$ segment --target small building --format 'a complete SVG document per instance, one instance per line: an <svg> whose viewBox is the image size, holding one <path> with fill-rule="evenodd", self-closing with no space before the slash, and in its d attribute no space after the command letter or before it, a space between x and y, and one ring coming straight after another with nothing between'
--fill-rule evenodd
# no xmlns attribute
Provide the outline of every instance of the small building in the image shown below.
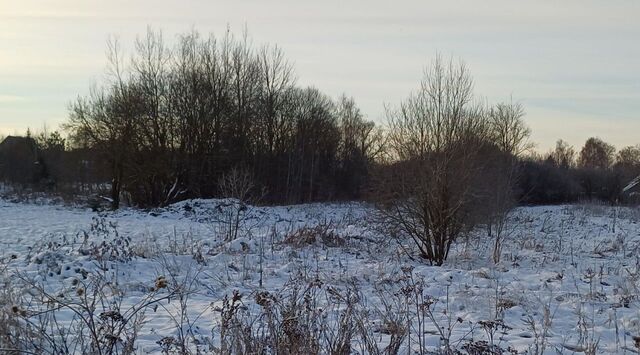
<svg viewBox="0 0 640 355"><path fill-rule="evenodd" d="M627 203L634 204L638 204L640 201L640 176L638 176L632 180L623 188L622 193L622 200Z"/></svg>

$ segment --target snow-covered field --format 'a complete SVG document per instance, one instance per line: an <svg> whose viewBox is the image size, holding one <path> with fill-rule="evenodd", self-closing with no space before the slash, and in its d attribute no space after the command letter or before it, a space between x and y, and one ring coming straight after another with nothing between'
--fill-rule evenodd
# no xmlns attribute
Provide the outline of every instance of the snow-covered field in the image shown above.
<svg viewBox="0 0 640 355"><path fill-rule="evenodd" d="M463 351L464 344L485 342L517 352L558 354L589 353L637 353L633 338L640 335L640 253L640 210L594 206L559 206L520 208L511 214L500 265L491 263L492 241L483 229L457 241L444 267L433 267L407 256L398 242L378 233L371 219L374 211L364 204L318 204L284 207L249 207L243 214L235 240L225 241L233 232L229 211L235 211L233 200L191 200L153 211L126 210L98 215L90 210L51 205L19 204L0 200L0 259L4 286L0 299L6 312L36 323L45 302L34 302L44 294L60 298L56 304L70 306L97 295L77 290L99 275L108 282L99 291L105 300L118 299L120 312L135 308L140 301L153 298L159 300L143 310L136 333L135 354L158 353L170 348L167 342L184 338L191 348L206 351L219 346L225 306L224 299L239 290L246 318L261 311L259 299L265 290L274 297L291 297L295 284L318 288L317 315L329 314L326 323L346 308L344 302L325 302L356 291L358 298L358 317L381 350L389 343L391 331L384 329L390 318L413 323L399 350L406 355L409 346L416 351L435 351L448 337L451 345ZM54 306L59 324L79 324L82 314ZM351 347L353 353L367 353L356 330ZM108 303L95 305L97 318L115 306ZM416 315L416 300L429 305ZM309 237L326 236L313 242ZM12 304L30 300L31 304Z"/></svg>

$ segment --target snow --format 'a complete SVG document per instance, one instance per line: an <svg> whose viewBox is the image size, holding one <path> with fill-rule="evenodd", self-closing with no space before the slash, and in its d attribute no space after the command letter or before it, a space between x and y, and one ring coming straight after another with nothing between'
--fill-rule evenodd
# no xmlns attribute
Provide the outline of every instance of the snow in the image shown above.
<svg viewBox="0 0 640 355"><path fill-rule="evenodd" d="M544 337L547 354L582 352L589 346L596 346L596 353L637 353L632 337L640 335L639 271L640 211L630 208L589 205L579 206L550 206L517 208L510 216L501 263L495 266L491 261L492 240L482 228L457 241L444 267L432 267L422 261L409 258L394 240L378 233L372 220L374 209L363 203L324 204L272 207L249 207L242 214L239 238L226 241L224 219L237 212L239 204L233 200L188 200L164 208L145 211L130 209L98 214L88 209L47 204L22 204L0 200L0 259L9 264L3 278L30 277L52 293L71 292L75 280L107 268L116 281L124 305L134 305L150 290L161 276L193 281L188 303L189 331L196 337L217 342L211 331L219 327L220 315L215 308L236 289L246 296L262 289L277 292L300 273L311 274L326 284L341 288L355 284L372 309L381 306L380 289L399 287L407 275L422 281L423 293L435 298L434 315L441 326L451 319L458 323L452 331L451 342L460 344L465 338L488 339L479 322L501 318L508 328L495 336L501 347L531 352ZM179 302L162 302L154 311L148 311L138 337L137 354L160 353L160 339L179 333L174 322ZM320 241L294 246L284 241L301 229L321 226L345 241L344 245L331 247ZM98 260L92 252L96 240L130 245L131 254ZM432 350L441 343L434 324L426 322L423 339ZM61 314L61 322L71 322L73 316ZM26 288L13 291L27 293L35 291Z"/></svg>

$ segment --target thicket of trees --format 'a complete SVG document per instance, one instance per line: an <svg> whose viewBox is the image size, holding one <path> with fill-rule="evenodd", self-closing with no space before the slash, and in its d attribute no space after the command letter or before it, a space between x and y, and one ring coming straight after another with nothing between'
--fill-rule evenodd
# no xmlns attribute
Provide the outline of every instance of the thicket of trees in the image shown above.
<svg viewBox="0 0 640 355"><path fill-rule="evenodd" d="M520 202L526 204L570 203L581 201L591 201L595 200L607 203L634 203L638 200L634 190L623 194L624 187L631 181L640 174L640 146L633 146L623 147L617 154L614 147L598 138L592 137L587 140L579 152L562 140L558 140L554 150L544 155L530 155L521 162L522 168L520 179Z"/></svg>
<svg viewBox="0 0 640 355"><path fill-rule="evenodd" d="M116 41L109 43L109 80L72 104L68 129L75 147L88 147L97 151L104 160L110 173L112 206L116 209L124 192L135 206L155 206L190 197L209 197L219 195L217 181L232 169L245 169L266 192L266 201L274 203L297 203L322 200L358 198L367 175L367 168L380 151L381 131L371 122L366 120L352 99L344 96L334 100L312 87L297 87L293 68L278 46L254 47L246 35L238 38L229 33L220 38L213 36L203 37L196 32L181 35L174 48L167 48L160 32L151 31L137 40L131 60L125 60Z"/></svg>
<svg viewBox="0 0 640 355"><path fill-rule="evenodd" d="M367 198L378 204L381 224L389 235L413 240L421 256L433 264L442 265L455 238L478 225L486 226L488 236L494 239L493 260L499 262L504 228L509 211L518 204L544 204L596 200L617 203L629 201L631 195L621 193L627 183L640 174L640 146L626 147L617 152L613 146L597 138L589 138L579 152L560 139L553 151L543 155L533 153L522 105L511 101L488 106L475 95L472 76L463 62L438 57L426 68L419 88L398 105L387 109L387 124L384 129L365 119L354 100L344 95L334 100L313 87L298 87L293 67L278 46L253 46L247 35L201 36L197 31L181 35L174 46L168 47L160 32L149 30L145 36L136 40L133 54L125 57L115 39L108 43L108 78L71 104L66 140L57 132L28 136L21 153L0 148L0 178L6 181L53 189L65 186L86 191L98 186L108 186L112 208L118 208L123 197L134 206L159 206L192 197L235 197L244 202L289 203Z"/></svg>

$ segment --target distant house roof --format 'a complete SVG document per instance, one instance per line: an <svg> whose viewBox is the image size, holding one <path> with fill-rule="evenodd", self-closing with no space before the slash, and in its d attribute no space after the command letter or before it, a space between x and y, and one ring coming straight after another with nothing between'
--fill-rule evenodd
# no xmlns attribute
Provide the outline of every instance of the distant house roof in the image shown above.
<svg viewBox="0 0 640 355"><path fill-rule="evenodd" d="M32 137L23 137L9 136L0 143L0 179L13 182L24 183L32 183L37 182L41 178L44 167L40 164L39 155L36 142Z"/></svg>
<svg viewBox="0 0 640 355"><path fill-rule="evenodd" d="M30 137L8 136L0 143L0 156L4 156L6 158L11 157L20 159L24 159L36 161L38 160L38 150L36 140Z"/></svg>
<svg viewBox="0 0 640 355"><path fill-rule="evenodd" d="M623 193L626 193L632 190L637 186L640 184L640 176L639 176L635 178L630 182L628 184L623 190Z"/></svg>
<svg viewBox="0 0 640 355"><path fill-rule="evenodd" d="M33 138L29 137L11 136L7 136L0 144L0 149L9 149L22 148L27 147L33 150L35 150L37 146L35 141Z"/></svg>

